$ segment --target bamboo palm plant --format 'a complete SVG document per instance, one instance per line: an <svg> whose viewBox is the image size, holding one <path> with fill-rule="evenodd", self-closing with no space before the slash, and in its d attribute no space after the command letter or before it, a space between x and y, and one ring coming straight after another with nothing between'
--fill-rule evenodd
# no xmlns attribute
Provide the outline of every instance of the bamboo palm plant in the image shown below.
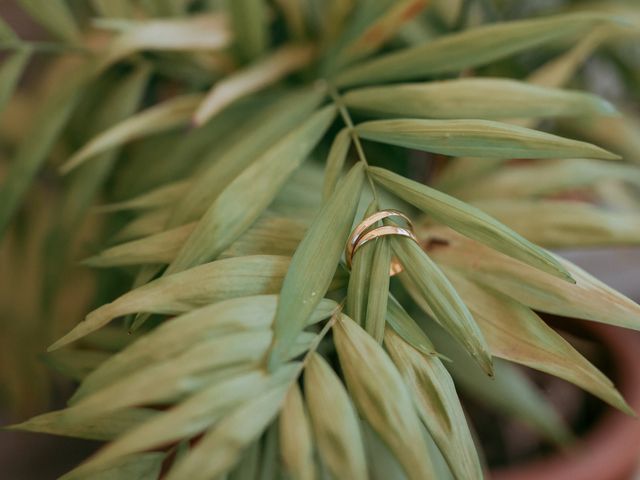
<svg viewBox="0 0 640 480"><path fill-rule="evenodd" d="M200 0L18 0L19 4L55 38L50 42L21 41L7 24L0 29L1 48L10 52L0 70L0 102L15 119L2 136L10 154L0 191L0 234L5 234L6 282L22 269L24 229L20 220L41 209L31 200L44 172L54 172L53 220L30 255L39 261L38 317L53 316L63 288L79 289L83 281L69 275L71 260L95 268L97 307L50 347L45 361L81 382L67 408L35 417L13 428L108 441L105 447L63 478L153 479L213 479L338 478L479 479L483 469L455 387L522 420L554 442L569 441L568 429L514 363L566 379L622 411L633 413L611 382L536 313L546 312L639 330L640 306L544 248L640 242L639 206L631 188L640 184L640 147L633 141L634 122L601 97L573 88L590 84L580 66L602 44L628 74L623 86L630 96L638 86L636 66L624 61L624 46L640 32L640 10L627 5L578 12L565 3L553 14L512 19L508 2L353 0ZM418 241L387 235L360 247L348 269L342 252L355 225L371 214L392 207L413 218ZM50 59L36 100L12 93L27 62L36 55ZM62 333L68 318L42 324L44 338ZM389 266L397 258L405 271L390 280ZM610 150L556 133L560 132L605 144ZM582 201L566 202L567 191Z"/></svg>

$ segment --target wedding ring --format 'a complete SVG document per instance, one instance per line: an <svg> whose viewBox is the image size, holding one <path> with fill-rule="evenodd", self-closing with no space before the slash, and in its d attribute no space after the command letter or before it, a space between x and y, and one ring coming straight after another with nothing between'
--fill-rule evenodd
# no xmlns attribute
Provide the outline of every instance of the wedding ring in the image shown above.
<svg viewBox="0 0 640 480"><path fill-rule="evenodd" d="M380 237L392 235L403 236L411 239L416 242L419 242L413 231L413 225L410 219L404 213L394 210L384 210L375 213L365 219L360 223L354 229L348 240L345 250L345 256L349 270L352 264L353 258L358 249L370 241ZM384 219L391 217L398 217L406 221L407 227L401 227L393 225L385 225L375 228L371 228L377 223ZM391 261L389 275L393 276L403 271L403 267L397 258L393 257Z"/></svg>

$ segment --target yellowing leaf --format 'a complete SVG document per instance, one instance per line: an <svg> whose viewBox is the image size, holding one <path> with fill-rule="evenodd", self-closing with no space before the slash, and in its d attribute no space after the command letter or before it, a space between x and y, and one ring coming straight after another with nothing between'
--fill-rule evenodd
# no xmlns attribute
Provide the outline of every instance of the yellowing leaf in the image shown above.
<svg viewBox="0 0 640 480"><path fill-rule="evenodd" d="M358 423L358 417L346 391L339 378L323 358L316 354L312 354L305 370L305 394L315 438L320 455L335 478L341 476L354 480L364 480L368 478L363 442Z"/></svg>
<svg viewBox="0 0 640 480"><path fill-rule="evenodd" d="M410 394L394 364L379 344L372 339L366 332L347 316L341 314L334 327L334 339L341 365L349 391L360 413L388 446L402 466L409 480L435 480L426 443L420 427L420 422Z"/></svg>
<svg viewBox="0 0 640 480"><path fill-rule="evenodd" d="M461 270L475 281L492 288L535 310L576 318L580 318L640 330L640 307L631 300L607 286L567 260L556 258L571 274L575 281L575 285L553 277L444 228L429 228L419 235L424 239L430 256L438 263ZM428 245L429 239L438 241L431 249Z"/></svg>
<svg viewBox="0 0 640 480"><path fill-rule="evenodd" d="M501 294L480 287L460 274L448 271L450 278L477 319L486 337L492 352L496 356L540 370L573 383L595 395L619 409L628 413L633 412L614 387L611 381L583 357L565 340L547 325L530 309Z"/></svg>
<svg viewBox="0 0 640 480"><path fill-rule="evenodd" d="M594 95L587 93L537 86L533 84L508 79L492 78L464 78L453 80L363 88L349 91L344 96L344 102L348 107L379 116L449 119L471 118L476 119L502 119L532 117L577 116L590 115L610 115L615 113L615 107L605 100Z"/></svg>
<svg viewBox="0 0 640 480"><path fill-rule="evenodd" d="M563 266L549 253L535 245L480 210L434 189L391 172L377 167L371 167L370 171L375 180L404 200L414 205L433 217L434 219L447 225L459 232L505 254L518 259L541 270L564 279L572 279Z"/></svg>
<svg viewBox="0 0 640 480"><path fill-rule="evenodd" d="M271 370L286 358L293 342L306 323L307 319L327 290L335 272L354 220L364 180L364 164L358 163L350 171L331 197L325 204L314 220L297 249L293 257L282 287L280 299L274 322L274 341L269 358L269 366Z"/></svg>
<svg viewBox="0 0 640 480"><path fill-rule="evenodd" d="M224 108L238 99L267 87L293 72L303 67L309 63L313 55L312 47L298 46L284 46L268 56L245 68L228 76L216 84L206 96L195 112L192 120L195 125L202 125Z"/></svg>
<svg viewBox="0 0 640 480"><path fill-rule="evenodd" d="M443 120L398 119L394 120L380 120L365 122L356 126L357 133L364 139L452 156L468 156L482 158L590 158L614 160L620 157L592 144L565 138L543 132L504 123L487 120Z"/></svg>

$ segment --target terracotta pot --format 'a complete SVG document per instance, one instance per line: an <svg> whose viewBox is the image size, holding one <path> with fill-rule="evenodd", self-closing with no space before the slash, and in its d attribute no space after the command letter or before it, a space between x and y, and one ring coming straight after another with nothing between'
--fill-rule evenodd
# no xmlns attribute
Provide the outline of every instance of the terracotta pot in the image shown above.
<svg viewBox="0 0 640 480"><path fill-rule="evenodd" d="M491 480L632 480L640 465L640 420L632 418L613 409L608 409L589 432L565 453L560 453L524 464L510 466L492 471L490 476ZM588 329L606 346L613 364L616 385L631 407L640 414L640 337L637 332L588 322Z"/></svg>

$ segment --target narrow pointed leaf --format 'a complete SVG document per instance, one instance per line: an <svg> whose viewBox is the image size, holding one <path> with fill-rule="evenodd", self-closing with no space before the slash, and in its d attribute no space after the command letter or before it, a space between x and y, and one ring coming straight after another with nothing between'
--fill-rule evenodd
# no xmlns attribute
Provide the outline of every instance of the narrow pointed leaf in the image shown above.
<svg viewBox="0 0 640 480"><path fill-rule="evenodd" d="M278 300L277 295L259 295L225 300L197 309L168 321L122 351L112 356L98 369L88 376L74 395L74 399L80 398L87 392L109 384L132 373L145 366L156 362L166 360L189 349L197 341L229 333L235 333L270 329ZM336 307L335 301L323 299L310 318L310 324L328 317Z"/></svg>
<svg viewBox="0 0 640 480"><path fill-rule="evenodd" d="M188 190L191 183L187 180L183 181L178 181L167 184L125 201L95 207L94 211L100 213L108 213L117 212L123 210L141 210L150 209L172 205L181 198Z"/></svg>
<svg viewBox="0 0 640 480"><path fill-rule="evenodd" d="M409 480L435 480L426 443L419 425L419 419L410 394L394 364L379 344L351 319L341 314L333 329L336 347L347 386L359 412L389 447L403 468Z"/></svg>
<svg viewBox="0 0 640 480"><path fill-rule="evenodd" d="M398 335L406 342L418 351L428 356L437 355L436 350L432 343L420 327L409 315L396 299L390 294L387 307L387 321L389 325L394 331Z"/></svg>
<svg viewBox="0 0 640 480"><path fill-rule="evenodd" d="M549 253L533 244L504 225L478 209L429 187L386 170L374 167L370 171L375 180L404 200L414 205L430 215L436 220L445 224L459 232L487 245L505 254L520 260L541 270L569 281L571 277L566 271L564 267Z"/></svg>
<svg viewBox="0 0 640 480"><path fill-rule="evenodd" d="M308 317L325 294L337 267L354 220L364 180L364 166L360 162L354 166L316 217L296 251L293 257L282 287L280 300L274 321L274 341L269 359L269 365L271 370L285 358L298 333L303 329Z"/></svg>
<svg viewBox="0 0 640 480"><path fill-rule="evenodd" d="M565 340L528 308L499 293L483 288L468 280L458 273L448 272L457 289L477 319L486 337L492 352L496 356L540 370L575 384L617 408L628 413L632 410L614 387L611 381L579 353Z"/></svg>
<svg viewBox="0 0 640 480"><path fill-rule="evenodd" d="M230 470L240 457L243 450L262 433L277 414L282 406L289 385L275 387L263 394L240 406L208 432L192 450L178 463L170 470L167 480L176 480L187 478L194 480L207 480L218 476Z"/></svg>
<svg viewBox="0 0 640 480"><path fill-rule="evenodd" d="M342 173L343 169L351 143L351 133L348 128L343 128L335 137L330 150L327 160L323 188L323 200L327 201L335 190L337 184Z"/></svg>
<svg viewBox="0 0 640 480"><path fill-rule="evenodd" d="M8 428L18 430L36 432L102 441L111 440L121 435L128 430L144 423L155 417L158 413L152 409L133 408L123 410L88 420L75 417L72 410L67 409L49 412L32 418L20 424L14 425Z"/></svg>
<svg viewBox="0 0 640 480"><path fill-rule="evenodd" d="M219 82L215 84L198 107L193 116L193 123L198 126L205 123L224 108L238 99L265 88L308 64L312 58L313 50L309 47L288 45L283 47L266 57L249 66L245 69L231 74Z"/></svg>
<svg viewBox="0 0 640 480"><path fill-rule="evenodd" d="M160 474L166 455L164 452L151 452L131 456L123 458L104 468L87 474L82 473L79 469L74 470L60 477L60 480L118 480L126 478L128 480L156 480Z"/></svg>
<svg viewBox="0 0 640 480"><path fill-rule="evenodd" d="M374 252L373 252L369 286L369 293L367 299L367 307L364 325L365 329L378 343L382 343L386 324L387 306L387 302L389 295L389 286L390 278L389 271L391 260L391 245L388 238L380 238L375 241Z"/></svg>
<svg viewBox="0 0 640 480"><path fill-rule="evenodd" d="M487 374L492 374L492 361L488 346L476 322L466 306L448 279L437 266L417 244L411 240L392 238L392 246L394 253L403 265L405 272L401 275L401 279L411 294L428 313L433 312L434 318L464 346Z"/></svg>
<svg viewBox="0 0 640 480"><path fill-rule="evenodd" d="M319 141L334 119L335 107L326 107L315 114L308 120L269 149L256 161L231 182L208 209L165 273L174 273L186 269L215 258L247 230L266 208L295 169L303 162Z"/></svg>
<svg viewBox="0 0 640 480"><path fill-rule="evenodd" d="M280 414L279 423L280 450L285 471L292 478L300 480L313 480L315 476L315 466L312 437L308 418L301 393L298 385L294 383L287 394Z"/></svg>
<svg viewBox="0 0 640 480"><path fill-rule="evenodd" d="M69 333L51 346L49 350L54 350L74 341L102 327L117 317L139 312L174 314L181 313L228 298L251 295L275 293L279 291L290 261L290 257L272 256L250 256L227 259L213 262L176 274L162 277L123 295L114 301L93 311Z"/></svg>
<svg viewBox="0 0 640 480"><path fill-rule="evenodd" d="M342 73L336 81L342 86L377 83L393 80L404 80L445 73L453 73L468 68L483 65L508 56L552 42L579 38L598 25L607 23L624 25L623 21L611 15L595 13L575 13L544 17L539 19L523 20L484 25L455 34L448 35L436 40L385 55L355 66Z"/></svg>
<svg viewBox="0 0 640 480"><path fill-rule="evenodd" d="M358 417L345 389L337 375L322 357L313 353L305 370L305 395L313 428L314 436L321 458L335 477L343 476L355 480L366 480L368 476L363 441L360 431Z"/></svg>
<svg viewBox="0 0 640 480"><path fill-rule="evenodd" d="M424 234L428 238L437 239L446 243L429 250L429 254L437 263L447 265L463 271L476 281L503 293L517 301L536 310L569 317L585 319L640 330L640 306L628 298L609 287L567 260L556 258L575 280L575 285L545 274L540 271L457 234L448 228L429 228Z"/></svg>
<svg viewBox="0 0 640 480"><path fill-rule="evenodd" d="M508 79L492 78L464 78L443 81L363 88L350 91L344 95L344 102L348 107L379 116L448 119L473 118L490 120L515 118L596 115L610 115L615 113L615 107L605 100L592 94L538 86L533 84Z"/></svg>
<svg viewBox="0 0 640 480"><path fill-rule="evenodd" d="M172 99L147 109L113 126L92 139L69 159L61 168L62 173L66 173L76 168L95 155L125 144L135 139L162 132L182 125L186 125L193 111L202 99L201 94L187 94Z"/></svg>
<svg viewBox="0 0 640 480"><path fill-rule="evenodd" d="M391 330L387 329L384 342L386 348L403 377L415 400L418 412L455 476L460 479L483 477L482 469L470 431L452 379L439 358L425 355L412 347Z"/></svg>
<svg viewBox="0 0 640 480"><path fill-rule="evenodd" d="M367 122L357 125L356 130L361 137L373 141L453 156L465 156L489 158L591 158L614 160L620 157L592 144L565 138L543 132L504 123L487 120L444 120L398 119L396 120L379 120Z"/></svg>

